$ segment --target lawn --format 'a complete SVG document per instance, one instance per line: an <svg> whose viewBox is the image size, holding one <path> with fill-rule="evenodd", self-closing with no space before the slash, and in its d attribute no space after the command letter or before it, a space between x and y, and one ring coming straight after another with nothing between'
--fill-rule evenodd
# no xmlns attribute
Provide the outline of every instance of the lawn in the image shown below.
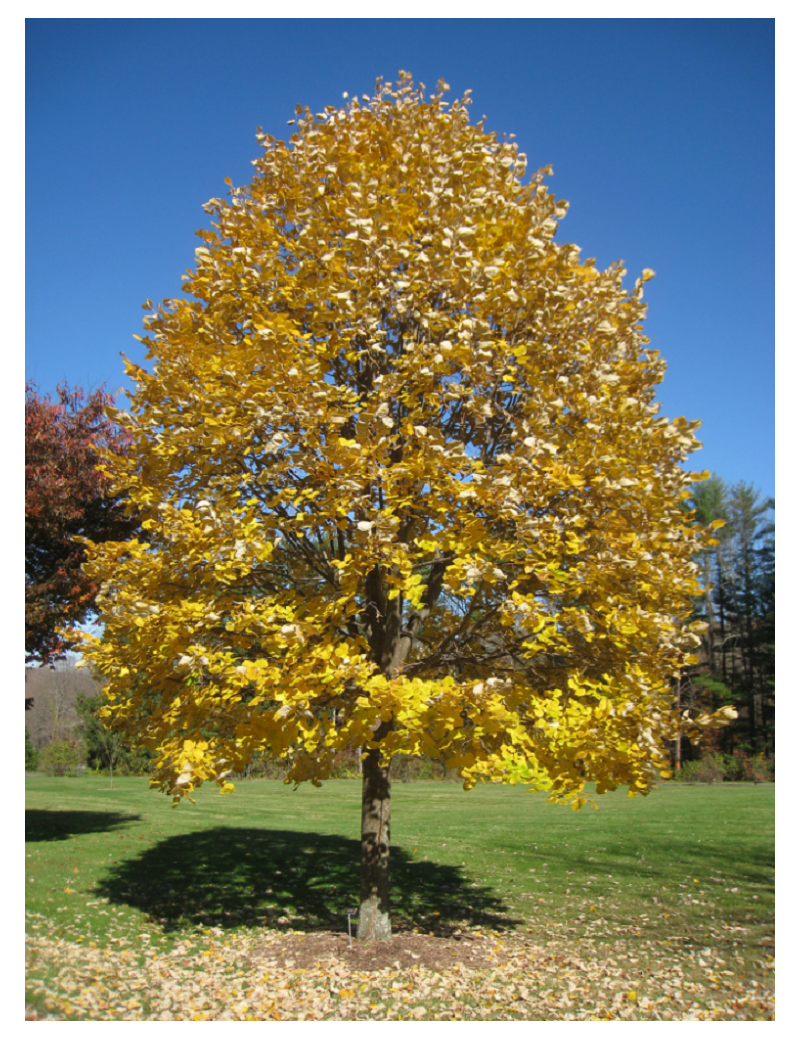
<svg viewBox="0 0 800 1040"><path fill-rule="evenodd" d="M143 779L82 778L26 779L26 895L28 950L27 1009L40 1017L73 1018L590 1018L771 1018L774 1014L774 786L661 784L647 799L611 793L576 813L523 789L481 786L465 794L457 784L426 782L393 785L392 841L393 919L399 934L485 938L490 955L485 967L438 972L413 966L374 973L350 971L338 961L303 971L269 957L270 942L347 929L346 909L357 904L360 785L346 780L295 790L276 781L240 782L230 797L206 788L177 809Z"/></svg>

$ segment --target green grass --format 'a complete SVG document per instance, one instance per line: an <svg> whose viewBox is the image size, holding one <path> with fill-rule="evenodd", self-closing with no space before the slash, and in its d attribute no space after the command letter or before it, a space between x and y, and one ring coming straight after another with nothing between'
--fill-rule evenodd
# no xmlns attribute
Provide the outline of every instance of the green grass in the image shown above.
<svg viewBox="0 0 800 1040"><path fill-rule="evenodd" d="M667 947L690 966L712 949L745 978L769 966L774 944L774 787L770 785L662 785L646 798L629 799L624 791L606 795L578 812L546 803L545 797L519 788L481 786L466 794L457 784L423 782L393 786L392 858L393 916L396 927L445 932L457 928L497 930L516 928L544 936L557 933L568 940L593 940L600 948L642 949L641 970L646 970L646 948ZM215 788L201 788L195 802L172 809L170 799L149 789L147 779L117 779L111 791L106 777L26 778L26 906L34 921L63 938L101 947L166 949L211 927L238 931L264 927L346 930L345 909L357 903L360 787L357 781L331 781L318 790L306 785L295 791L277 781L238 782L235 795L221 797Z"/></svg>

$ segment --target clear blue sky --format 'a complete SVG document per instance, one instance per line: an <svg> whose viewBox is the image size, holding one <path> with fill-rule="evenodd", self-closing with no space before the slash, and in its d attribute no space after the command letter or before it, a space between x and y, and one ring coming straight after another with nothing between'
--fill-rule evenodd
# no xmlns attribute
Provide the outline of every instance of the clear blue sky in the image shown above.
<svg viewBox="0 0 800 1040"><path fill-rule="evenodd" d="M126 388L120 352L141 363L141 303L180 295L181 275L193 262L197 229L208 224L202 203L227 191L223 178L247 184L257 154L256 127L286 139L296 102L315 110L342 103L342 92L372 94L377 75L391 81L405 68L432 90L441 76L457 95L471 87L473 120L487 115L487 129L514 134L532 169L552 164L551 191L571 204L558 238L574 242L603 266L624 259L630 284L645 266L658 273L645 292L650 308L645 330L669 366L658 396L664 415L703 419L703 447L691 463L774 495L775 266L774 261L774 22L770 20L26 20L26 376L49 392L62 380L88 387Z"/></svg>

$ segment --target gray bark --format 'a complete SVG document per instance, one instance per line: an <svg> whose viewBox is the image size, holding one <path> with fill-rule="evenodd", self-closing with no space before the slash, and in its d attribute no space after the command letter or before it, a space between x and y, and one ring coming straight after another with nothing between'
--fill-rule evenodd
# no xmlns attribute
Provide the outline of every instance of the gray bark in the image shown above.
<svg viewBox="0 0 800 1040"><path fill-rule="evenodd" d="M362 806L360 902L357 938L361 941L387 940L391 935L390 902L390 763L381 767L379 748L369 748L362 765ZM385 676L392 679L402 672L414 639L429 616L442 588L444 574L450 558L434 560L420 608L411 612L403 626L403 595L389 601L385 593L381 568L376 566L367 578L364 622L368 632L373 659ZM380 722L374 733L374 742L382 741L391 730L393 723L391 719Z"/></svg>
<svg viewBox="0 0 800 1040"><path fill-rule="evenodd" d="M360 904L357 938L361 941L385 940L391 937L390 902L390 874L389 865L390 843L390 764L381 767L379 749L368 749L363 765L362 780L361 875Z"/></svg>

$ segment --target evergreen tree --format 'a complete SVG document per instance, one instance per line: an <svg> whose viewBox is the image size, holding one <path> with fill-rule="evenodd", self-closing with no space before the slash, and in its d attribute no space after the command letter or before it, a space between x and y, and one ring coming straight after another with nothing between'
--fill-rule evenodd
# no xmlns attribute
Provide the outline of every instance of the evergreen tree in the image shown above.
<svg viewBox="0 0 800 1040"><path fill-rule="evenodd" d="M704 526L722 519L726 524L717 533L716 544L706 544L697 558L705 590L696 602L695 615L708 623L702 660L689 676L693 687L710 695L709 707L732 698L741 712L738 722L721 736L729 751L737 747L751 754L774 750L775 556L774 499L762 499L752 485L741 482L729 487L715 474L709 480L695 483L691 503L697 523Z"/></svg>
<svg viewBox="0 0 800 1040"><path fill-rule="evenodd" d="M81 721L81 728L89 766L94 769L108 769L112 788L114 771L124 774L141 774L149 771L150 757L146 749L132 747L125 740L124 733L110 727L101 715L104 700L102 696L90 696L78 693L76 709Z"/></svg>

